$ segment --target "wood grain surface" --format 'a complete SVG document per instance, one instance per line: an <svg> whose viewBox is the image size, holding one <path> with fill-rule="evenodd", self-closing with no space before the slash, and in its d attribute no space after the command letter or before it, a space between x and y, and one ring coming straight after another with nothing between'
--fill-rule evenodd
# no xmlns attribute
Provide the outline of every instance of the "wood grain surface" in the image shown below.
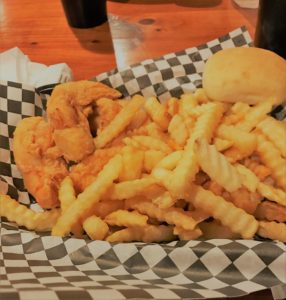
<svg viewBox="0 0 286 300"><path fill-rule="evenodd" d="M0 0L0 52L16 46L29 56L32 61L39 62L49 65L65 61L73 70L75 79L88 79L99 73L109 70L117 66L121 68L130 64L178 50L199 45L226 33L244 24L253 37L256 19L256 10L246 9L240 9L231 0L184 0L164 1L153 0L107 1L107 6L109 18L109 22L95 28L87 29L73 29L68 26L60 0L39 1L27 0Z"/></svg>
<svg viewBox="0 0 286 300"><path fill-rule="evenodd" d="M109 22L95 28L87 29L73 29L68 26L60 0L39 1L29 0L0 0L0 52L7 50L14 47L19 47L33 61L43 63L48 65L65 62L70 66L73 71L75 79L87 79L116 67L122 68L136 62L186 48L199 45L226 33L245 24L253 39L255 30L257 10L241 9L230 0L176 0L172 1L154 0L129 0L107 1ZM266 300L272 299L270 289L238 298L242 300L249 300L253 299Z"/></svg>

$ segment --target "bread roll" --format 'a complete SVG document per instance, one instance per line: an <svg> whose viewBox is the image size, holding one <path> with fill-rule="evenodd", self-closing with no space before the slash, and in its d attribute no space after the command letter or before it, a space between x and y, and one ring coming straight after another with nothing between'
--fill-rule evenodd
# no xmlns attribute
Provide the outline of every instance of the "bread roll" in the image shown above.
<svg viewBox="0 0 286 300"><path fill-rule="evenodd" d="M286 100L286 60L279 56L273 52L264 49L256 48L241 48L223 49L210 57L206 64L203 76L203 86L208 97L213 100L232 103L240 101L250 104L256 104L262 101L270 101L275 105L279 104Z"/></svg>

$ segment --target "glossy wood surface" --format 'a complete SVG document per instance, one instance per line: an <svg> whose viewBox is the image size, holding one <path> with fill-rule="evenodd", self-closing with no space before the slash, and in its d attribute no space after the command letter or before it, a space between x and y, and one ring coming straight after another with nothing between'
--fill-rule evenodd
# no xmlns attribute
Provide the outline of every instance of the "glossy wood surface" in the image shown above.
<svg viewBox="0 0 286 300"><path fill-rule="evenodd" d="M186 48L199 45L226 33L240 26L245 25L253 38L254 36L257 11L250 9L241 9L230 0L175 0L171 1L155 0L135 0L107 1L109 22L95 28L87 29L73 29L68 26L60 0L39 1L31 0L0 0L0 52L16 46L29 56L32 61L43 63L48 65L65 62L70 66L73 71L75 79L87 79L116 67L122 68L136 62ZM247 300L257 299L262 300L272 300L270 289L234 299Z"/></svg>
<svg viewBox="0 0 286 300"><path fill-rule="evenodd" d="M49 65L65 61L72 69L76 79L86 79L117 66L121 68L128 65L139 61L204 43L245 24L253 37L256 19L256 10L246 9L240 9L231 0L181 0L165 1L153 0L107 1L107 5L109 17L109 22L93 29L73 29L68 26L60 0L39 1L29 0L0 0L0 52L16 46L29 56L31 60Z"/></svg>

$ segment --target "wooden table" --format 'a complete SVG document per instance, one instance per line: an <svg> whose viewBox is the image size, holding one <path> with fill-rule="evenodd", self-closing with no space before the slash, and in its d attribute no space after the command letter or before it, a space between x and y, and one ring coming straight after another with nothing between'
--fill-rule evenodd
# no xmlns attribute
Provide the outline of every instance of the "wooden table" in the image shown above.
<svg viewBox="0 0 286 300"><path fill-rule="evenodd" d="M165 0L120 0L107 2L109 17L110 22L96 28L88 29L73 29L68 26L59 0L40 1L26 0L0 0L0 52L16 46L29 56L32 61L39 62L49 65L65 61L73 70L75 79L87 79L117 66L122 67L139 61L204 43L245 24L253 37L256 18L256 10L239 9L231 0ZM204 1L204 6L199 4Z"/></svg>
<svg viewBox="0 0 286 300"><path fill-rule="evenodd" d="M40 1L28 0L0 0L0 52L16 46L29 56L32 61L40 62L48 65L65 62L73 69L75 79L87 79L117 66L121 68L128 65L139 61L204 43L243 25L247 27L252 37L254 36L257 10L241 9L230 0L172 0L152 0L129 0L108 1L109 22L93 29L73 29L68 26L59 0ZM271 292L267 290L236 299L247 300L253 299L268 300L272 299Z"/></svg>

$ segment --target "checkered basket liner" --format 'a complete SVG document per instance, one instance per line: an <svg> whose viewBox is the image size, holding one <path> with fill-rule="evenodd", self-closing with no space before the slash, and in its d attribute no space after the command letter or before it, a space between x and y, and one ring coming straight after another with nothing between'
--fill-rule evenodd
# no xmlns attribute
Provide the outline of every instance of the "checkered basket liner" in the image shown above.
<svg viewBox="0 0 286 300"><path fill-rule="evenodd" d="M0 225L1 242L0 247L0 299L59 299L63 300L74 299L118 300L123 299L190 299L240 296L263 289L286 283L286 245L280 242L263 240L258 238L254 240L234 240L220 239L172 242L167 244L119 243L112 244L104 241L93 241L82 239L52 237L48 234L41 234L28 231L2 219ZM242 27L204 45L169 54L159 58L146 60L123 70L115 70L99 75L94 78L119 90L126 98L138 93L145 96L156 95L162 101L173 96L178 96L184 92L192 91L201 86L201 76L205 62L211 55L221 49L251 45L251 40L246 29ZM26 117L44 115L44 109L49 96L22 84L10 82L0 82L0 193L7 194L34 209L38 209L37 204L25 189L22 178L15 164L12 146L13 133L19 120ZM285 107L279 106L272 112L276 118L285 119Z"/></svg>

